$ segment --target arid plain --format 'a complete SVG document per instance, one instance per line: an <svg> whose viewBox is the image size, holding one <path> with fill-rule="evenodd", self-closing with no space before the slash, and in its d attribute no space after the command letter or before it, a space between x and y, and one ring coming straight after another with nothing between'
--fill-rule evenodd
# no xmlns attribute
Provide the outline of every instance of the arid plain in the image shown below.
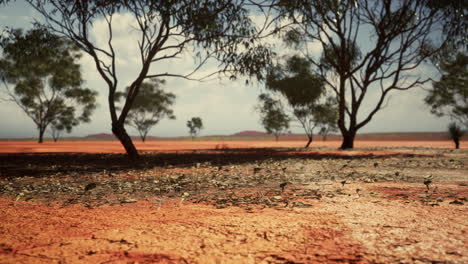
<svg viewBox="0 0 468 264"><path fill-rule="evenodd" d="M135 144L142 154L139 162L128 161L117 141L76 141L38 144L30 141L2 141L0 147L0 263L468 263L467 244L468 151L466 142L462 142L462 149L454 150L450 141L357 141L353 151L337 151L340 141L314 142L310 149L302 149L304 141L153 141Z"/></svg>

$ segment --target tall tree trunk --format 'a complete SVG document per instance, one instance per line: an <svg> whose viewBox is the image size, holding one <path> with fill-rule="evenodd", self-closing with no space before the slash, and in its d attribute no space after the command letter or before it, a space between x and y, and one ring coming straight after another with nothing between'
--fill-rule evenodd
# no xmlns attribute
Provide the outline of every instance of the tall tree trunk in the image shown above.
<svg viewBox="0 0 468 264"><path fill-rule="evenodd" d="M311 135L307 135L308 139L308 141L306 145L305 144L305 148L308 148L310 145L313 139L313 136Z"/></svg>
<svg viewBox="0 0 468 264"><path fill-rule="evenodd" d="M139 130L140 137L143 143L145 142L147 134L147 132L142 132Z"/></svg>
<svg viewBox="0 0 468 264"><path fill-rule="evenodd" d="M125 130L123 123L116 122L112 124L112 131L114 134L119 140L124 147L130 159L135 160L139 158L139 156L138 152L133 143L132 140Z"/></svg>
<svg viewBox="0 0 468 264"><path fill-rule="evenodd" d="M458 138L457 138L455 139L454 140L456 150L457 149L459 149L460 143Z"/></svg>
<svg viewBox="0 0 468 264"><path fill-rule="evenodd" d="M344 133L342 133L343 139L342 144L340 148L341 149L350 149L354 148L354 141L356 134L357 133L353 130L349 130Z"/></svg>
<svg viewBox="0 0 468 264"><path fill-rule="evenodd" d="M275 137L276 142L278 142L279 136L280 135L275 133L274 135Z"/></svg>
<svg viewBox="0 0 468 264"><path fill-rule="evenodd" d="M43 138L45 130L46 129L43 129L39 128L39 136L38 143L43 143Z"/></svg>

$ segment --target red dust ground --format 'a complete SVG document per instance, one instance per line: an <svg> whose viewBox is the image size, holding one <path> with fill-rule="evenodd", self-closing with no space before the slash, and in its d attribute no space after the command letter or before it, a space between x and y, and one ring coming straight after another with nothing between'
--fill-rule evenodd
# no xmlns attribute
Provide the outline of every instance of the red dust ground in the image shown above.
<svg viewBox="0 0 468 264"><path fill-rule="evenodd" d="M50 152L72 152L95 153L124 153L124 149L118 141L83 141L45 142L41 144L29 141L0 141L0 153L27 153ZM142 152L173 151L195 150L202 149L228 149L251 148L261 148L282 147L303 148L305 141L281 141L277 142L273 141L149 141L145 143L136 141L135 144L138 150ZM452 148L454 144L450 141L355 141L355 148L390 147L411 148L415 147L436 148ZM312 149L318 147L324 147L339 148L341 141L317 141L313 143ZM468 144L462 144L461 149L468 149Z"/></svg>
<svg viewBox="0 0 468 264"><path fill-rule="evenodd" d="M155 202L155 197L148 196L133 203L109 204L94 208L87 208L78 203L63 208L59 202L24 201L0 196L0 263L291 263L468 263L468 238L466 197L468 197L468 171L466 159L468 153L463 150L454 153L444 149L450 155L461 155L462 167L456 169L465 176L432 183L429 191L421 182L387 182L369 183L358 181L346 183L331 180L295 186L298 190L317 188L324 193L338 193L310 201L309 207L260 208L256 207L250 210L238 207L218 209L208 204L193 203L179 198L168 198L162 205ZM119 153L123 150L117 142L66 142L38 144L30 142L0 142L0 153L70 152ZM137 148L143 151L171 152L199 149L221 149L275 147L301 147L303 142L166 142L137 143ZM452 147L450 142L366 142L357 142L357 147L430 147L435 149ZM369 153L395 159L394 155L409 150L379 149L360 149L349 153L326 149L327 153L351 156ZM319 146L337 147L339 142L317 142ZM301 201L299 197L290 196L290 200Z"/></svg>

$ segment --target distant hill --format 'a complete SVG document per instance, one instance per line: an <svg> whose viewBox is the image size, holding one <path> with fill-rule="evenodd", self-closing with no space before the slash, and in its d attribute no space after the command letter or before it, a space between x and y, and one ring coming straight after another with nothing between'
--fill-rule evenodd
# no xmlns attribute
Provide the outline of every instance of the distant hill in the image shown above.
<svg viewBox="0 0 468 264"><path fill-rule="evenodd" d="M361 133L356 136L356 140L371 141L398 141L440 141L449 140L449 136L447 132L378 132L374 133ZM247 140L274 140L274 136L270 135L265 132L252 130L246 130L230 135L210 135L198 137L197 140ZM103 141L113 141L118 140L112 133L98 133L96 134L92 134L82 137L66 137L59 139L61 140L78 141L76 140ZM152 141L191 140L191 137L187 136L175 137L163 137L147 136L146 141ZM308 140L305 134L280 134L280 140L283 141ZM0 138L0 140L12 141L31 140L37 140L34 138ZM341 135L337 134L331 134L333 135L328 135L327 140L333 141L337 140L341 140ZM130 135L135 142L141 141L139 136ZM322 140L321 135L314 135L314 140ZM468 140L468 133L461 139L464 141ZM49 137L47 140L51 140Z"/></svg>
<svg viewBox="0 0 468 264"><path fill-rule="evenodd" d="M116 136L114 134L106 133L98 133L96 134L91 134L83 137L84 140L90 140L103 141L114 140L118 140ZM146 139L148 141L156 140L160 140L162 138L151 136L147 136ZM139 141L141 140L139 136L136 136L130 135L131 139L135 141Z"/></svg>
<svg viewBox="0 0 468 264"><path fill-rule="evenodd" d="M99 133L97 134L91 134L84 137L86 139L103 140L115 140L116 138L113 134L107 133Z"/></svg>
<svg viewBox="0 0 468 264"><path fill-rule="evenodd" d="M231 136L249 136L247 137L256 136L262 136L269 135L265 132L250 130L245 130L247 131L242 131L234 134Z"/></svg>
<svg viewBox="0 0 468 264"><path fill-rule="evenodd" d="M403 141L438 141L449 140L449 136L447 132L386 132L380 133L361 133L356 136L356 140L373 141L377 140L392 141L400 140ZM257 138L261 139L265 139L265 137L273 137L265 132L248 130L239 132L227 137L241 137L250 138L254 140ZM280 135L281 140L306 140L306 136L303 134L296 134L286 134ZM328 140L341 140L341 134L332 134L327 137ZM314 135L314 140L320 140L323 138L319 135Z"/></svg>

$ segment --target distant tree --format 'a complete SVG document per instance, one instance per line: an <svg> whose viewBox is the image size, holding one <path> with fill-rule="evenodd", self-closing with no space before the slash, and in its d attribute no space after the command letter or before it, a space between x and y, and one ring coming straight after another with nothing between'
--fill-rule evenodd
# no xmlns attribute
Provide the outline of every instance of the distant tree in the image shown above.
<svg viewBox="0 0 468 264"><path fill-rule="evenodd" d="M112 130L125 149L130 159L137 159L139 154L125 128L125 122L143 82L150 78L176 77L191 80L199 80L220 73L234 78L238 76L258 77L268 62L271 53L270 49L259 41L259 37L264 31L256 29L251 15L254 11L250 1L238 0L213 0L201 1L197 0L159 1L113 1L103 0L87 1L65 0L25 0L28 4L41 14L45 25L52 31L69 39L92 58L97 71L104 81L108 91L108 101ZM117 63L119 51L116 47L116 30L122 25L118 18L127 17L133 20L131 32L139 36L126 38L135 41L129 44L136 49L140 63L134 65L136 73L130 83L130 90L124 100L122 109L118 113L115 103L115 95L118 91L121 80ZM170 71L165 67L151 67L158 63L163 65L176 61L182 56L189 56L193 54L194 64L193 68L177 67ZM202 75L201 70L209 62L220 66L213 71ZM105 32L98 37L93 35L93 31L103 23ZM14 0L0 0L1 5Z"/></svg>
<svg viewBox="0 0 468 264"><path fill-rule="evenodd" d="M431 112L437 116L448 115L452 118L456 119L467 127L468 127L468 57L466 54L459 52L455 58L450 58L440 59L439 63L439 67L442 72L442 76L439 81L434 82L425 101L431 108Z"/></svg>
<svg viewBox="0 0 468 264"><path fill-rule="evenodd" d="M58 140L61 136L64 130L68 133L70 133L71 132L73 127L78 125L79 123L77 119L73 117L74 113L74 109L73 107L69 107L62 110L61 109L60 115L59 117L51 122L49 130L54 142L57 142Z"/></svg>
<svg viewBox="0 0 468 264"><path fill-rule="evenodd" d="M285 65L278 65L270 69L266 79L266 86L269 90L279 93L287 100L288 104L292 109L292 113L303 128L308 138L305 148L309 147L313 139L313 135L314 129L318 127L325 128L331 128L336 126L338 114L336 105L336 101L332 98L324 99L325 95L325 88L323 80L317 75L312 72L311 64L305 57L293 56L287 59Z"/></svg>
<svg viewBox="0 0 468 264"><path fill-rule="evenodd" d="M343 137L341 149L353 148L356 133L371 121L387 102L390 94L394 92L404 91L420 87L431 80L414 72L419 69L436 53L444 46L445 42L442 25L445 19L444 13L428 8L426 0L352 0L348 1L326 0L298 0L296 1L279 1L278 11L284 13L284 17L296 22L296 26L285 35L288 43L296 45L296 51L307 53L308 44L321 45L323 55L307 54L315 69L327 87L333 91L338 101L338 126Z"/></svg>
<svg viewBox="0 0 468 264"><path fill-rule="evenodd" d="M91 114L96 107L96 92L82 87L83 83L80 66L77 62L81 55L72 42L51 33L44 28L37 25L25 33L19 29L9 29L2 37L0 43L4 55L0 59L0 70L2 79L8 98L19 106L34 122L39 132L38 142L42 144L44 133L49 125L53 123L55 128L61 130L65 129L69 132L81 122L89 122ZM15 86L10 89L10 85Z"/></svg>
<svg viewBox="0 0 468 264"><path fill-rule="evenodd" d="M204 128L203 125L202 119L199 117L192 117L190 121L189 119L187 122L187 126L189 129L189 134L192 136L192 140L199 134L200 130Z"/></svg>
<svg viewBox="0 0 468 264"><path fill-rule="evenodd" d="M328 136L330 133L339 131L337 126L336 123L327 123L320 127L318 134L322 136L322 141L326 141Z"/></svg>
<svg viewBox="0 0 468 264"><path fill-rule="evenodd" d="M448 129L450 137L454 142L455 144L455 148L458 149L459 149L460 144L460 140L464 133L464 132L461 127L456 124L457 123L453 122L449 124Z"/></svg>
<svg viewBox="0 0 468 264"><path fill-rule="evenodd" d="M333 132L337 132L339 131L337 123L338 115L338 111L336 101L336 99L329 97L323 104L319 105L315 113L317 126L319 129L318 133L322 136L322 140L326 142L327 135Z"/></svg>
<svg viewBox="0 0 468 264"><path fill-rule="evenodd" d="M280 101L276 100L272 98L267 94L261 94L258 98L260 102L257 108L260 113L261 123L269 134L273 134L277 142L280 135L285 133L288 131L290 119L285 113Z"/></svg>
<svg viewBox="0 0 468 264"><path fill-rule="evenodd" d="M174 103L176 96L172 93L167 93L160 87L165 84L165 80L158 79L154 78L147 82L143 82L140 88L140 92L135 98L135 100L126 120L126 124L127 124L137 129L140 135L141 140L145 142L146 137L151 128L157 124L164 118L175 119L173 112L170 108ZM126 98L127 94L130 90L128 86L125 93L116 93L116 98L117 102L121 98Z"/></svg>
<svg viewBox="0 0 468 264"><path fill-rule="evenodd" d="M54 142L57 142L59 138L60 138L63 131L64 130L62 126L56 123L52 122L50 125L49 132L50 130L50 134Z"/></svg>

